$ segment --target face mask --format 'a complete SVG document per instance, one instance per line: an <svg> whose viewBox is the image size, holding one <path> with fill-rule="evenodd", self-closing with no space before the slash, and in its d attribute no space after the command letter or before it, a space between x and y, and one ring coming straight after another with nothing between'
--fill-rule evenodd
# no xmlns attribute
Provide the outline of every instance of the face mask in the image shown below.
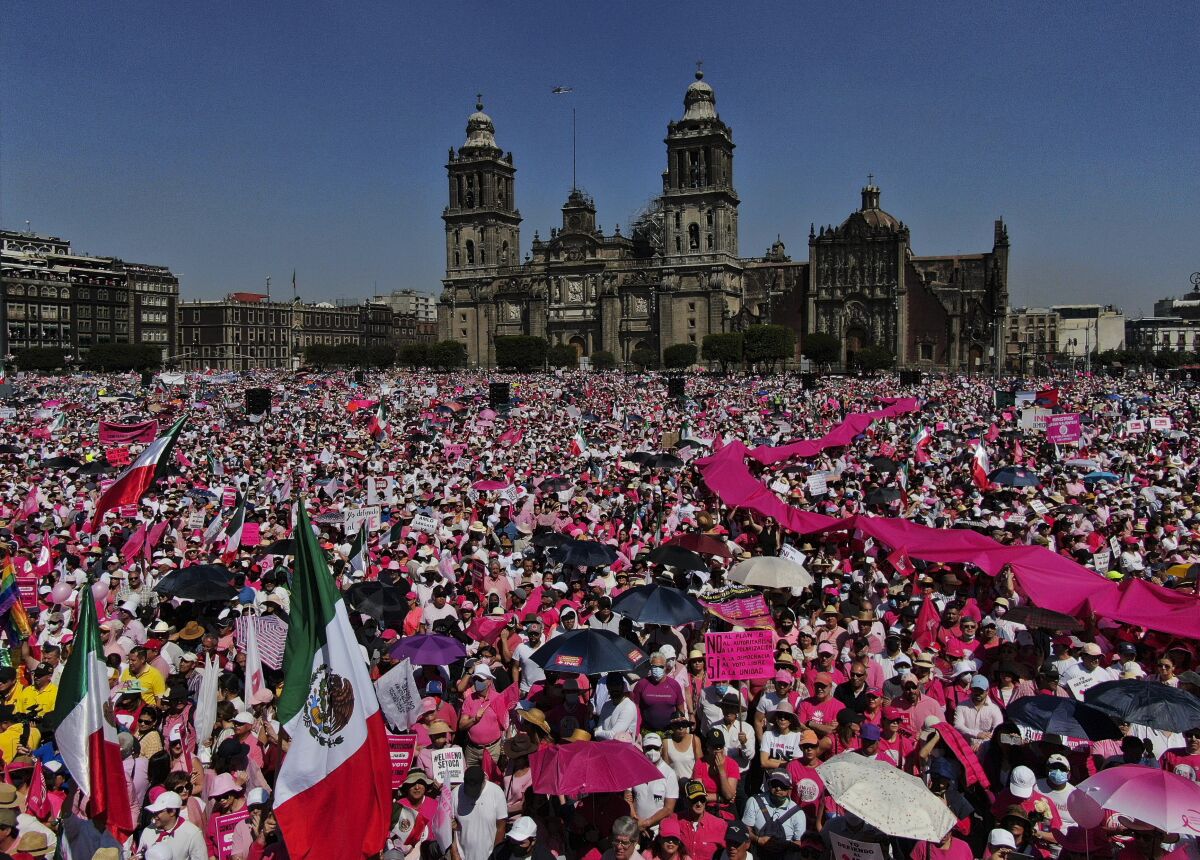
<svg viewBox="0 0 1200 860"><path fill-rule="evenodd" d="M1069 774L1065 771L1055 769L1048 772L1047 778L1049 783L1057 788L1063 786L1067 783Z"/></svg>
<svg viewBox="0 0 1200 860"><path fill-rule="evenodd" d="M662 680L665 676L665 667L657 666L651 667L649 674L651 678L655 680Z"/></svg>
<svg viewBox="0 0 1200 860"><path fill-rule="evenodd" d="M779 795L771 791L769 799L769 802L772 807L779 807L789 798L785 795Z"/></svg>
<svg viewBox="0 0 1200 860"><path fill-rule="evenodd" d="M730 690L730 686L727 684L716 684L715 688L718 695L723 698Z"/></svg>
<svg viewBox="0 0 1200 860"><path fill-rule="evenodd" d="M660 749L651 747L645 750L645 754L649 761L656 764L661 761L662 755Z"/></svg>

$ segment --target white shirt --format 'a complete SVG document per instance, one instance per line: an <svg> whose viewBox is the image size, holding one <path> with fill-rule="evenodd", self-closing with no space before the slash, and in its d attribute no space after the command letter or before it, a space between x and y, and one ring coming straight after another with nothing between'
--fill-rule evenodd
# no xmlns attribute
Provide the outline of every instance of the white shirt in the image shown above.
<svg viewBox="0 0 1200 860"><path fill-rule="evenodd" d="M181 818L174 829L168 834L161 837L157 829L150 827L143 831L138 848L144 853L155 844L170 846L172 860L208 860L208 852L203 834L197 826Z"/></svg>
<svg viewBox="0 0 1200 860"><path fill-rule="evenodd" d="M602 705L597 717L597 723L594 735L596 739L601 740L611 739L632 741L636 733L637 713L637 707L627 694L619 703L610 699Z"/></svg>
<svg viewBox="0 0 1200 860"><path fill-rule="evenodd" d="M533 684L545 680L545 670L531 658L536 649L531 647L528 642L522 642L513 652L513 658L518 661L520 669L520 689L521 693L527 693Z"/></svg>
<svg viewBox="0 0 1200 860"><path fill-rule="evenodd" d="M452 802L452 812L459 826L457 838L461 860L488 860L494 849L498 822L508 817L507 801L503 790L494 783L485 781L477 799L472 800L461 784L453 789Z"/></svg>
<svg viewBox="0 0 1200 860"><path fill-rule="evenodd" d="M677 799L679 795L679 781L672 767L661 759L654 764L662 775L660 779L638 785L633 788L635 808L639 819L645 820L662 810L667 799Z"/></svg>

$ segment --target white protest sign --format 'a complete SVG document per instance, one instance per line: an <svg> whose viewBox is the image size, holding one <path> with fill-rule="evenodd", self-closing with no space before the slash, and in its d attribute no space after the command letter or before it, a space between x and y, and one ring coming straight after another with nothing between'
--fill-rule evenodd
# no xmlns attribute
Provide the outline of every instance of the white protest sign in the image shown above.
<svg viewBox="0 0 1200 860"><path fill-rule="evenodd" d="M1109 545L1113 556L1119 557L1121 550L1119 538L1113 537L1109 541Z"/></svg>
<svg viewBox="0 0 1200 860"><path fill-rule="evenodd" d="M1081 673L1071 678L1066 680L1065 684L1076 699L1082 701L1086 690L1106 680L1099 672L1095 673Z"/></svg>
<svg viewBox="0 0 1200 860"><path fill-rule="evenodd" d="M458 471L465 471L470 468L472 462L469 458L463 457L459 457L452 466Z"/></svg>
<svg viewBox="0 0 1200 860"><path fill-rule="evenodd" d="M391 475L371 477L367 478L367 500L369 505L377 505L394 502L395 479Z"/></svg>
<svg viewBox="0 0 1200 860"><path fill-rule="evenodd" d="M1149 420L1149 427L1153 430L1163 432L1172 430L1172 419L1168 416L1152 416Z"/></svg>
<svg viewBox="0 0 1200 860"><path fill-rule="evenodd" d="M520 496L518 488L511 485L499 492L499 498L507 501L514 504Z"/></svg>
<svg viewBox="0 0 1200 860"><path fill-rule="evenodd" d="M411 523L411 529L431 534L435 532L437 528L437 522L433 517L422 515L415 515Z"/></svg>
<svg viewBox="0 0 1200 860"><path fill-rule="evenodd" d="M439 750L430 749L434 773L432 775L436 781L444 785L451 785L463 782L464 768L464 753L462 747L449 745Z"/></svg>
<svg viewBox="0 0 1200 860"><path fill-rule="evenodd" d="M815 496L826 494L828 491L827 477L823 474L816 474L808 476L806 484L809 494Z"/></svg>
<svg viewBox="0 0 1200 860"><path fill-rule="evenodd" d="M343 532L347 535L357 534L365 522L369 532L380 528L381 520L381 507L377 505L370 505L359 508L344 510L343 527Z"/></svg>
<svg viewBox="0 0 1200 860"><path fill-rule="evenodd" d="M406 658L374 682L381 710L388 724L399 731L405 731L415 723L421 712L421 696L414 677L411 663Z"/></svg>
<svg viewBox="0 0 1200 860"><path fill-rule="evenodd" d="M1094 553L1093 558L1093 568L1100 572L1105 573L1110 569L1111 554L1109 550L1105 550Z"/></svg>
<svg viewBox="0 0 1200 860"><path fill-rule="evenodd" d="M781 478L773 482L769 487L775 492L781 494L787 494L790 490L790 484L785 480Z"/></svg>
<svg viewBox="0 0 1200 860"><path fill-rule="evenodd" d="M1138 419L1133 419L1126 422L1126 433L1130 435L1136 435L1144 433L1146 430L1146 425L1145 421Z"/></svg>
<svg viewBox="0 0 1200 860"><path fill-rule="evenodd" d="M188 518L187 527L190 530L202 530L205 526L205 514L203 510L198 510L191 513Z"/></svg>
<svg viewBox="0 0 1200 860"><path fill-rule="evenodd" d="M881 846L876 843L862 842L830 833L833 860L884 860L884 854Z"/></svg>
<svg viewBox="0 0 1200 860"><path fill-rule="evenodd" d="M784 544L780 546L778 553L779 557L793 562L802 566L806 564L807 558L805 554L791 545Z"/></svg>
<svg viewBox="0 0 1200 860"><path fill-rule="evenodd" d="M1030 501L1030 507L1040 516L1044 516L1048 514L1049 510L1045 504L1039 500L1035 499Z"/></svg>

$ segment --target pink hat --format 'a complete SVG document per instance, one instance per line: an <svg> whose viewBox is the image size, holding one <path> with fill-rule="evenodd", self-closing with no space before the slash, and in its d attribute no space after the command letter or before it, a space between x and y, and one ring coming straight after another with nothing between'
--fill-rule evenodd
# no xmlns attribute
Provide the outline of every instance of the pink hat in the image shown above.
<svg viewBox="0 0 1200 860"><path fill-rule="evenodd" d="M216 776L209 791L209 796L213 798L228 794L241 794L243 789L237 783L231 774L223 773Z"/></svg>

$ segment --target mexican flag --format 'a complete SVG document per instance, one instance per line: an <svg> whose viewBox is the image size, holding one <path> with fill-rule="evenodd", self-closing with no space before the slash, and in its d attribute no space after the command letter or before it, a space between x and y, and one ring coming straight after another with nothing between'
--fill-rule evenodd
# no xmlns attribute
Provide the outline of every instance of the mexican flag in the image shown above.
<svg viewBox="0 0 1200 860"><path fill-rule="evenodd" d="M60 431L65 427L66 421L65 413L58 411L53 417L48 426L49 432L54 433Z"/></svg>
<svg viewBox="0 0 1200 860"><path fill-rule="evenodd" d="M94 819L102 819L105 827L121 840L134 830L125 774L121 759L114 716L109 701L108 669L105 663L93 599L79 600L79 616L75 633L74 648L63 670L51 723L56 726L55 739L66 767L87 798L87 814Z"/></svg>
<svg viewBox="0 0 1200 860"><path fill-rule="evenodd" d="M292 860L313 860L330 857L366 857L382 851L391 823L391 772L385 726L371 679L350 625L346 609L315 538L303 500L297 508L295 565L290 620L284 656L285 678L277 714L292 741L276 782L275 813Z"/></svg>
<svg viewBox="0 0 1200 860"><path fill-rule="evenodd" d="M581 433L577 431L571 438L570 445L571 453L575 456L581 456L588 453L588 449L586 440Z"/></svg>
<svg viewBox="0 0 1200 860"><path fill-rule="evenodd" d="M375 412L369 424L369 432L374 437L380 437L386 434L389 425L388 418L388 411L385 401L381 398L377 405Z"/></svg>
<svg viewBox="0 0 1200 860"><path fill-rule="evenodd" d="M990 469L990 462L985 449L981 442L976 445L972 460L972 474L974 482L981 491L985 491L988 487L990 482L988 476Z"/></svg>
<svg viewBox="0 0 1200 860"><path fill-rule="evenodd" d="M181 418L163 435L154 440L128 469L119 476L97 501L93 521L94 526L101 523L106 512L121 505L138 503L151 487L161 471L171 462L171 453L186 418Z"/></svg>
<svg viewBox="0 0 1200 860"><path fill-rule="evenodd" d="M245 522L246 508L244 497L239 494L234 512L226 528L226 544L221 558L227 562L236 558L241 544L243 531Z"/></svg>
<svg viewBox="0 0 1200 860"><path fill-rule="evenodd" d="M369 534L366 521L364 521L351 545L351 550L349 556L349 566L352 576L365 576L368 563L368 554Z"/></svg>

